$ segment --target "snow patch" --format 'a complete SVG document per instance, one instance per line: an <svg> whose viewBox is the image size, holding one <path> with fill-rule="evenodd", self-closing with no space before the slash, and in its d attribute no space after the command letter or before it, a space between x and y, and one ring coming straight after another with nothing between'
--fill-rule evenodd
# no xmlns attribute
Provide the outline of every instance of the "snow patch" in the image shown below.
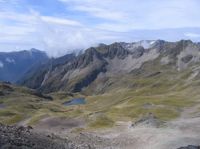
<svg viewBox="0 0 200 149"><path fill-rule="evenodd" d="M157 41L152 41L151 40L150 45L152 45Z"/></svg>
<svg viewBox="0 0 200 149"><path fill-rule="evenodd" d="M156 41L152 40L144 40L137 42L133 43L129 43L124 47L130 51L134 51L135 49L139 47L144 47L142 48L147 49L151 48Z"/></svg>
<svg viewBox="0 0 200 149"><path fill-rule="evenodd" d="M3 62L0 61L0 68L3 68L4 66Z"/></svg>
<svg viewBox="0 0 200 149"><path fill-rule="evenodd" d="M151 41L143 40L144 41L140 41L140 45L144 48L146 49L151 48L151 45L155 43L155 41Z"/></svg>
<svg viewBox="0 0 200 149"><path fill-rule="evenodd" d="M5 61L9 63L15 63L15 60L11 58L7 57Z"/></svg>

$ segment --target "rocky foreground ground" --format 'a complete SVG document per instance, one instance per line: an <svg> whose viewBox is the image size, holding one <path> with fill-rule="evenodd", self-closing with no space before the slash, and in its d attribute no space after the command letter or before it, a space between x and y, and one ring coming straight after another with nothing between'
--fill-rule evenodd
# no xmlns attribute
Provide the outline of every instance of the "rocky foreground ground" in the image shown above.
<svg viewBox="0 0 200 149"><path fill-rule="evenodd" d="M35 131L32 127L27 127L19 126L21 127L12 126L8 126L1 124L0 125L0 149L47 149L45 148L52 149L87 149L104 148L111 149L114 147L108 147L109 143L110 140L103 140L102 138L88 134L84 134L80 133L78 136L69 138L72 139L72 138L75 140L70 140L66 138L61 138L53 134L47 134L36 132ZM200 146L198 146L188 145L188 146L177 148L180 149L200 149Z"/></svg>
<svg viewBox="0 0 200 149"><path fill-rule="evenodd" d="M73 149L77 148L72 142L66 139L63 139L58 137L54 135L46 135L34 132L31 127L22 127L8 126L1 124L0 125L0 148L3 149L43 149L47 148L52 149Z"/></svg>

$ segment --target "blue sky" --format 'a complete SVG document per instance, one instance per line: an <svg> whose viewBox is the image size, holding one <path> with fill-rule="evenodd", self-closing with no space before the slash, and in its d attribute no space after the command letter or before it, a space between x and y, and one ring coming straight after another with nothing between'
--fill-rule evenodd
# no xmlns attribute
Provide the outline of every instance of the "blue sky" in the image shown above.
<svg viewBox="0 0 200 149"><path fill-rule="evenodd" d="M128 42L148 39L151 40L162 39L172 41L183 39L190 39L194 41L200 41L200 0L0 0L0 51L8 51L30 49L32 47L47 51L50 56L59 56L77 49L84 49L99 43L111 43L117 41L123 41Z"/></svg>

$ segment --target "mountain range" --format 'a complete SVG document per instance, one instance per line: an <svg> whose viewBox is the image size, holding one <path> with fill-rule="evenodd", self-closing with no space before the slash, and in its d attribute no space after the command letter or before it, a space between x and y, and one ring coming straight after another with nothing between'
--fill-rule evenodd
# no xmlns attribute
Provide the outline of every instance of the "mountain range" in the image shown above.
<svg viewBox="0 0 200 149"><path fill-rule="evenodd" d="M15 52L0 52L0 80L2 81L6 81L15 82L21 78L24 74L26 72L34 66L36 65L40 65L41 63L45 62L49 59L45 52L40 51L36 49L30 49L32 50L27 50Z"/></svg>
<svg viewBox="0 0 200 149"><path fill-rule="evenodd" d="M0 82L0 117L2 133L0 136L0 149L2 144L11 145L28 146L31 148L36 145L35 140L41 140L42 145L48 146L48 141L56 141L56 145L61 145L63 141L59 137L64 137L70 140L80 147L87 148L131 148L136 147L143 148L149 148L149 144L153 148L178 148L182 146L193 145L198 146L200 139L199 125L200 121L200 97L199 93L200 85L200 44L187 40L183 40L175 42L170 42L162 40L144 40L131 43L117 42L109 45L101 44L95 47L91 47L79 54L69 54L56 58L48 58L44 52L32 50L19 52L18 58L22 59L25 66L23 71L13 71L21 65L12 65L10 75L16 80L16 84L12 84L8 82ZM16 63L18 59L7 55L2 60L1 69L5 67L7 62ZM28 65L29 61L34 60L34 62ZM27 128L21 127L21 125L28 126ZM53 135L45 135L50 132ZM19 57L26 53L24 57ZM6 125L16 125L12 127ZM54 133L59 135L57 138ZM4 76L2 72L0 76Z"/></svg>
<svg viewBox="0 0 200 149"><path fill-rule="evenodd" d="M161 86L166 86L177 81L182 78L186 72L188 76L187 80L198 79L200 70L199 66L200 58L200 43L195 43L189 40L183 40L176 42L169 42L161 40L145 40L147 41L133 42L134 43L117 42L109 45L101 44L98 46L89 48L83 53L77 56L72 54L69 54L59 58L53 59L47 63L39 66L39 68L30 70L25 77L19 80L18 83L26 86L46 93L59 91L76 92L84 92L89 94L93 93L97 94L111 91L115 89L126 88L136 88L148 85L156 86L160 83ZM158 82L159 78L163 82ZM143 81L138 81L143 79Z"/></svg>

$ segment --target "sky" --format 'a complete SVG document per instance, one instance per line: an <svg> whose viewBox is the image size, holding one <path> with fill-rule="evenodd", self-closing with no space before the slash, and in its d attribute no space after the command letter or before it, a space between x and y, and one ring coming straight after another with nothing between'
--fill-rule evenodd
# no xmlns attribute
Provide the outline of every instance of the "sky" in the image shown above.
<svg viewBox="0 0 200 149"><path fill-rule="evenodd" d="M100 43L104 43L109 44L113 42L123 41L124 42L132 42L142 40L154 40L161 39L171 41L175 41L183 39L189 39L199 43L200 39L200 0L0 0L0 52L2 51L6 52L11 51L26 50L31 48L35 48L46 51L49 56L57 57L73 51L85 49L91 46L95 46Z"/></svg>

